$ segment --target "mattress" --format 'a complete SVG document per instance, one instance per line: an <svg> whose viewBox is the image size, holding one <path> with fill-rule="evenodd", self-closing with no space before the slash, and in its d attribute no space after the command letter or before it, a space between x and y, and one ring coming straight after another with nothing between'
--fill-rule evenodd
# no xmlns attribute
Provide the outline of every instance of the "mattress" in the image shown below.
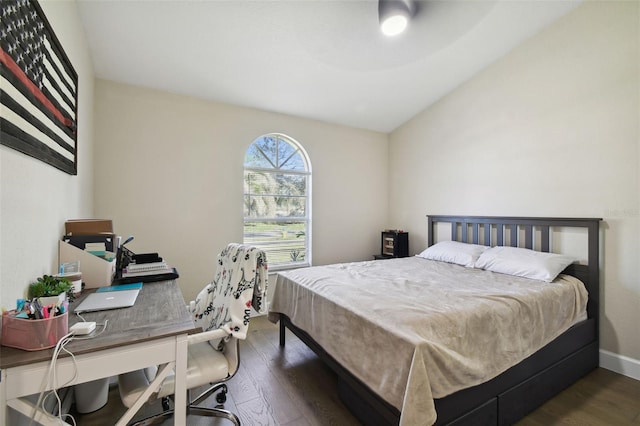
<svg viewBox="0 0 640 426"><path fill-rule="evenodd" d="M269 315L270 321L277 322L279 313L287 315L294 325L308 333L337 361L382 398L401 411L400 425L431 424L437 420L433 400L487 381L536 352L579 321L586 319L587 293L582 282L568 275L561 275L549 283L414 257L319 266L278 273Z"/></svg>

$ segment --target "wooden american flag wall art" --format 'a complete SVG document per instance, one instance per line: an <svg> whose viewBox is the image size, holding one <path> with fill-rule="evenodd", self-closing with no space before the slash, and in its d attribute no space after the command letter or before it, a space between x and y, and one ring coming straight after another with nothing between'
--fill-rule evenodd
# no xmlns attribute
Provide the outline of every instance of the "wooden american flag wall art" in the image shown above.
<svg viewBox="0 0 640 426"><path fill-rule="evenodd" d="M37 0L0 0L1 25L0 34L0 67L1 77L0 143L16 150L45 162L71 175L77 175L77 98L78 76L44 14Z"/></svg>

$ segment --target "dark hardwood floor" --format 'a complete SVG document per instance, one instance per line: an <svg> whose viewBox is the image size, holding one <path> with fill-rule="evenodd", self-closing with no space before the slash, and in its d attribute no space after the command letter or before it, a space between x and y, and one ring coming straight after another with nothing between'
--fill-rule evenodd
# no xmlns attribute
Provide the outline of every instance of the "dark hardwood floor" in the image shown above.
<svg viewBox="0 0 640 426"><path fill-rule="evenodd" d="M248 340L241 342L241 366L239 372L229 383L229 394L225 408L238 414L243 425L277 426L330 425L360 425L336 396L336 377L305 345L289 332L284 350L278 346L278 328L264 317L252 318ZM640 425L640 382L604 369L599 368L517 423L518 426L559 425L601 426L624 425ZM112 386L107 405L93 414L75 415L79 426L110 426L124 410L117 392L117 386ZM188 416L188 425L232 425L226 420ZM159 404L155 403L145 408L138 418L159 410ZM207 402L213 407L216 403L213 397Z"/></svg>

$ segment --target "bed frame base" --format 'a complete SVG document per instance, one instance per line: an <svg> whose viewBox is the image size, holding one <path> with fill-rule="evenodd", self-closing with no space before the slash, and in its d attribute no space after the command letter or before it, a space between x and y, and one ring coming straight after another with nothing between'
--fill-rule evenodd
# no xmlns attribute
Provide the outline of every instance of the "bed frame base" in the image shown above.
<svg viewBox="0 0 640 426"><path fill-rule="evenodd" d="M510 425L530 412L594 369L598 366L598 343L595 319L589 319L573 327L527 359L488 382L458 392L447 397L435 400L436 410L438 414L436 425L464 426L495 425ZM400 417L400 412L378 396L337 362L307 333L293 325L286 315L280 314L280 347L285 345L285 330L288 328L322 359L338 376L338 395L351 412L365 425L398 425ZM584 345L585 340L592 342Z"/></svg>

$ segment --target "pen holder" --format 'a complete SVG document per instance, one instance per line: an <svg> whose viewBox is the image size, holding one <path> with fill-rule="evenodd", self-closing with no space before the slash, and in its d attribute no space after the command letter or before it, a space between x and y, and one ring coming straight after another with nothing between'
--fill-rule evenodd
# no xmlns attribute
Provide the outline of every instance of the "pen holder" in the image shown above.
<svg viewBox="0 0 640 426"><path fill-rule="evenodd" d="M47 349L55 346L60 339L68 333L68 314L66 313L46 319L36 320L15 318L9 314L2 315L2 336L1 345L29 351L33 351Z"/></svg>

